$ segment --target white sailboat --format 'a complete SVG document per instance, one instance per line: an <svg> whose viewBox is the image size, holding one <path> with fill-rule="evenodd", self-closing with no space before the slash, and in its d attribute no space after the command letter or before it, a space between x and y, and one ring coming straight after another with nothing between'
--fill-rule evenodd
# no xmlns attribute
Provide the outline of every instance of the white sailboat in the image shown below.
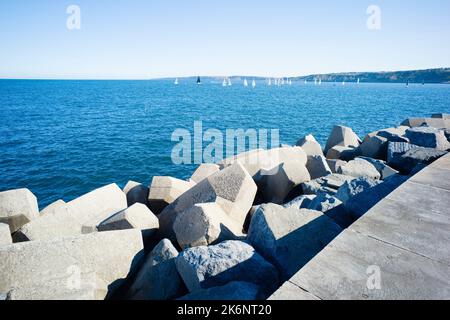
<svg viewBox="0 0 450 320"><path fill-rule="evenodd" d="M231 80L232 79L228 78L228 84L227 82L228 86L232 86Z"/></svg>
<svg viewBox="0 0 450 320"><path fill-rule="evenodd" d="M360 78L357 79L357 84L360 84Z"/></svg>
<svg viewBox="0 0 450 320"><path fill-rule="evenodd" d="M308 84L308 82L306 78L304 81L304 84Z"/></svg>
<svg viewBox="0 0 450 320"><path fill-rule="evenodd" d="M225 77L222 84L223 87L226 87L227 85L227 80Z"/></svg>
<svg viewBox="0 0 450 320"><path fill-rule="evenodd" d="M316 84L318 83L316 77L314 80L314 85L318 85Z"/></svg>
<svg viewBox="0 0 450 320"><path fill-rule="evenodd" d="M322 81L320 77L318 84L321 85L322 83Z"/></svg>
<svg viewBox="0 0 450 320"><path fill-rule="evenodd" d="M179 84L178 78L176 78L174 84L177 85Z"/></svg>
<svg viewBox="0 0 450 320"><path fill-rule="evenodd" d="M256 82L253 78L252 85L252 87L255 88L256 86Z"/></svg>
<svg viewBox="0 0 450 320"><path fill-rule="evenodd" d="M245 78L243 84L245 88L246 86L247 88L248 84L247 78L246 80Z"/></svg>
<svg viewBox="0 0 450 320"><path fill-rule="evenodd" d="M269 77L268 82L268 86L271 86L272 85L272 81Z"/></svg>

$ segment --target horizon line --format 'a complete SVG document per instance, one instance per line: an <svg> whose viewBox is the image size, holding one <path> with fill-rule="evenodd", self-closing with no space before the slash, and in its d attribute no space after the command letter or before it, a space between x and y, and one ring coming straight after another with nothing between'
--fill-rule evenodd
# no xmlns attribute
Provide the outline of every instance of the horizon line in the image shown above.
<svg viewBox="0 0 450 320"><path fill-rule="evenodd" d="M101 77L97 78L75 77L0 77L0 80L39 80L82 81L141 81L162 80L179 78L177 79L185 79L198 77L209 78L235 78L239 77L272 79L283 78L305 78L313 76L328 75L353 74L366 73L390 73L409 72L413 72L450 69L450 67L436 67L434 68L427 68L389 71L385 70L379 71L348 71L340 72L318 73L314 73L305 75L287 76L270 76L262 75L258 76L254 75L234 75L230 76L224 75L196 75L174 76L160 76L144 78L137 77L135 78L113 78L115 77L105 78Z"/></svg>

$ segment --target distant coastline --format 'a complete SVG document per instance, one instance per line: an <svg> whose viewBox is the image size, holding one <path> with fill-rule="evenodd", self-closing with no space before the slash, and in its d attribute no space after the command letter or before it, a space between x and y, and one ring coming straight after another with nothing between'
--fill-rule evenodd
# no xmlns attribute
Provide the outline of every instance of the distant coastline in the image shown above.
<svg viewBox="0 0 450 320"><path fill-rule="evenodd" d="M294 81L303 81L314 82L315 79L324 82L355 82L360 78L360 82L371 83L415 83L438 84L450 84L450 68L436 68L434 69L413 70L405 71L391 71L369 72L347 72L339 73L313 74L304 76L286 77ZM228 77L232 80L250 79L261 80L265 80L270 77L252 76L248 76L241 75ZM203 79L211 81L222 81L224 76L205 76L201 78ZM178 79L197 79L197 75L190 77L181 77ZM156 80L166 80L172 78L167 78L153 79Z"/></svg>

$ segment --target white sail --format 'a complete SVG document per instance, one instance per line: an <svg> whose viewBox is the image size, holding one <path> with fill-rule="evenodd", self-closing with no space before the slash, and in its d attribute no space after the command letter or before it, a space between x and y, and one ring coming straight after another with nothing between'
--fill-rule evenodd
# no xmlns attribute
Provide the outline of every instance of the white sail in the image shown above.
<svg viewBox="0 0 450 320"><path fill-rule="evenodd" d="M178 78L176 78L174 84L177 85L179 84Z"/></svg>
<svg viewBox="0 0 450 320"><path fill-rule="evenodd" d="M243 83L246 88L248 85L248 83L247 78L246 80L245 78Z"/></svg>
<svg viewBox="0 0 450 320"><path fill-rule="evenodd" d="M255 88L256 86L256 82L253 78L252 85L252 87Z"/></svg>
<svg viewBox="0 0 450 320"><path fill-rule="evenodd" d="M357 84L360 84L360 78L357 79Z"/></svg>
<svg viewBox="0 0 450 320"><path fill-rule="evenodd" d="M222 84L223 87L227 86L227 80L225 77Z"/></svg>
<svg viewBox="0 0 450 320"><path fill-rule="evenodd" d="M232 79L228 78L228 86L232 86L231 80Z"/></svg>
<svg viewBox="0 0 450 320"><path fill-rule="evenodd" d="M304 81L304 84L307 84L308 82L306 78Z"/></svg>
<svg viewBox="0 0 450 320"><path fill-rule="evenodd" d="M272 85L272 81L269 77L268 81L268 85L271 86Z"/></svg>
<svg viewBox="0 0 450 320"><path fill-rule="evenodd" d="M317 79L315 77L314 81L314 85L317 85Z"/></svg>
<svg viewBox="0 0 450 320"><path fill-rule="evenodd" d="M321 85L322 84L322 80L320 78L318 84Z"/></svg>

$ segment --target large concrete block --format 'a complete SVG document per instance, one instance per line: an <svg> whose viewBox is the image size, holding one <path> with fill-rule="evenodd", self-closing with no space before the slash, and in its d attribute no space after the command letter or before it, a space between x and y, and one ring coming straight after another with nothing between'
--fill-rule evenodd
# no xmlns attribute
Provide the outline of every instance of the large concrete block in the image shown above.
<svg viewBox="0 0 450 320"><path fill-rule="evenodd" d="M127 200L125 195L119 187L115 184L111 184L104 187L97 189L74 200L69 202L67 206L77 220L82 224L84 233L96 232L96 226L107 218L114 214L127 208Z"/></svg>
<svg viewBox="0 0 450 320"><path fill-rule="evenodd" d="M15 288L35 287L42 279L52 275L62 275L69 272L79 274L95 272L98 277L106 282L110 291L115 291L123 282L126 277L134 273L143 255L143 244L141 232L137 230L94 233L80 236L40 241L34 241L21 243L0 247L0 268L2 276L0 278L0 292L8 292Z"/></svg>
<svg viewBox="0 0 450 320"><path fill-rule="evenodd" d="M365 192L370 189L382 183L378 180L374 180L366 177L362 177L351 181L346 181L339 189L336 195L336 197L340 200L345 204L348 200L356 196L361 193Z"/></svg>
<svg viewBox="0 0 450 320"><path fill-rule="evenodd" d="M311 202L308 207L309 210L319 211L323 213L329 217L337 224L344 229L351 225L355 220L346 209L343 204L342 201L335 196L332 196L326 193L322 193L315 197Z"/></svg>
<svg viewBox="0 0 450 320"><path fill-rule="evenodd" d="M366 157L359 157L362 159L372 164L380 174L382 180L386 179L390 177L399 173L398 171L394 169L387 165L385 161L380 160Z"/></svg>
<svg viewBox="0 0 450 320"><path fill-rule="evenodd" d="M195 182L196 183L198 183L210 176L220 171L220 166L216 164L207 163L205 164L201 164L191 176L191 180Z"/></svg>
<svg viewBox="0 0 450 320"><path fill-rule="evenodd" d="M373 207L380 201L386 197L393 191L405 182L409 178L406 176L395 175L387 179L382 183L354 196L348 200L345 204L346 209L350 212L355 219L358 219L362 216Z"/></svg>
<svg viewBox="0 0 450 320"><path fill-rule="evenodd" d="M365 157L375 158L377 159L386 160L387 158L387 153L388 139L376 135L372 137L371 137L363 142L360 146L361 155Z"/></svg>
<svg viewBox="0 0 450 320"><path fill-rule="evenodd" d="M175 298L183 293L183 284L175 265L175 259L178 255L178 252L170 241L165 239L158 244L146 258L135 279L129 290L128 297L133 300L167 300Z"/></svg>
<svg viewBox="0 0 450 320"><path fill-rule="evenodd" d="M266 173L261 191L263 196L264 202L270 202L280 204L284 203L284 202L291 191L296 187L303 183L311 180L310 175L303 161L295 160L291 160L281 164L276 168Z"/></svg>
<svg viewBox="0 0 450 320"><path fill-rule="evenodd" d="M432 118L413 118L405 120L402 124L402 125L410 127L418 127L427 126L442 129L449 129L450 127L450 120L446 119Z"/></svg>
<svg viewBox="0 0 450 320"><path fill-rule="evenodd" d="M323 156L318 155L320 156L308 156L308 161L306 166L310 175L311 179L315 179L332 174L332 171L328 164L327 159Z"/></svg>
<svg viewBox="0 0 450 320"><path fill-rule="evenodd" d="M447 139L443 130L436 129L431 127L417 127L415 128L411 128L406 131L406 135L409 139L412 144L423 147L428 148L433 148L438 150L443 151L450 149L450 144Z"/></svg>
<svg viewBox="0 0 450 320"><path fill-rule="evenodd" d="M0 223L0 246L3 246L12 244L12 240L10 230L9 225L2 223Z"/></svg>
<svg viewBox="0 0 450 320"><path fill-rule="evenodd" d="M157 231L159 227L159 221L157 217L150 211L146 205L140 203L136 203L130 207L110 217L104 221L97 227L98 231L111 231L132 229L136 229L141 230L145 239L152 237Z"/></svg>
<svg viewBox="0 0 450 320"><path fill-rule="evenodd" d="M316 195L320 193L324 193L335 194L340 187L347 181L355 180L355 177L338 174L332 174L325 177L319 178L302 184L302 190L305 195Z"/></svg>
<svg viewBox="0 0 450 320"><path fill-rule="evenodd" d="M147 205L148 203L149 188L146 186L140 183L133 181L129 181L124 188L123 191L125 194L127 199L127 203L129 207L137 203L141 203L142 204Z"/></svg>
<svg viewBox="0 0 450 320"><path fill-rule="evenodd" d="M329 137L324 151L327 153L332 148L336 146L351 147L355 148L359 146L361 142L360 138L354 133L352 129L347 127L341 126L335 126L332 131Z"/></svg>
<svg viewBox="0 0 450 320"><path fill-rule="evenodd" d="M316 140L313 135L308 135L301 139L297 142L297 146L301 147L305 152L308 156L324 156L321 145Z"/></svg>
<svg viewBox="0 0 450 320"><path fill-rule="evenodd" d="M309 261L342 231L340 227L328 217L317 211L307 210L298 210L294 208L288 209L272 204L262 205L253 218L250 227L247 240L254 246L256 250L277 267L281 274L283 280L287 280Z"/></svg>
<svg viewBox="0 0 450 320"><path fill-rule="evenodd" d="M440 151L436 149L417 147L419 148L414 148L404 153L396 164L398 170L405 174L409 174L414 171L417 166L425 166L430 164L437 160L448 153L447 151Z"/></svg>
<svg viewBox="0 0 450 320"><path fill-rule="evenodd" d="M68 204L66 204L48 212L44 215L24 225L15 233L13 238L14 242L19 242L43 240L48 240L57 238L74 236L82 234L82 230L83 226L81 221L76 215Z"/></svg>
<svg viewBox="0 0 450 320"><path fill-rule="evenodd" d="M170 177L162 177L158 176L153 178L152 183L150 189L148 201L149 208L157 215L158 215L169 205L194 186L195 186L195 182L190 182Z"/></svg>
<svg viewBox="0 0 450 320"><path fill-rule="evenodd" d="M257 189L257 187L251 176L241 164L237 163L205 179L185 193L169 206L159 215L160 225L160 234L161 238L168 238L175 242L176 236L173 229L173 225L178 214L188 209L197 204L214 202L219 205L226 214L239 225L243 226L247 215L253 204Z"/></svg>
<svg viewBox="0 0 450 320"><path fill-rule="evenodd" d="M316 197L316 195L302 195L287 203L282 206L285 208L289 208L304 209L308 208L310 204Z"/></svg>
<svg viewBox="0 0 450 320"><path fill-rule="evenodd" d="M66 202L62 200L57 200L46 207L40 211L40 217L44 216L44 215L58 212L60 209L66 206Z"/></svg>
<svg viewBox="0 0 450 320"><path fill-rule="evenodd" d="M179 299L179 300L190 301L252 301L259 300L259 292L260 288L256 284L245 282L234 281L227 284L223 286L206 289L199 290L195 292L189 294Z"/></svg>
<svg viewBox="0 0 450 320"><path fill-rule="evenodd" d="M375 167L374 165L367 161L362 158L356 158L356 159L347 163L347 165L340 167L339 173L344 175L351 176L357 178L364 177L373 179L377 180L381 178L381 175Z"/></svg>
<svg viewBox="0 0 450 320"><path fill-rule="evenodd" d="M445 119L450 120L450 114L442 113L435 113L437 114L432 114L432 118Z"/></svg>
<svg viewBox="0 0 450 320"><path fill-rule="evenodd" d="M37 199L28 189L17 189L8 191L0 192L0 223L4 223L8 224L12 233L16 232L21 227L31 221L39 217L39 213Z"/></svg>
<svg viewBox="0 0 450 320"><path fill-rule="evenodd" d="M359 153L359 149L353 147L343 146L334 146L327 151L327 159L332 160L338 160L349 161L360 155Z"/></svg>
<svg viewBox="0 0 450 320"><path fill-rule="evenodd" d="M364 141L366 141L372 137L377 136L386 139L390 142L409 142L409 139L405 137L406 130L410 128L407 126L401 126L397 127L384 129L371 133L365 137Z"/></svg>
<svg viewBox="0 0 450 320"><path fill-rule="evenodd" d="M338 173L340 167L345 166L347 163L347 161L345 161L337 159L327 159L327 162L329 167L334 174Z"/></svg>
<svg viewBox="0 0 450 320"><path fill-rule="evenodd" d="M214 246L190 248L184 251L177 257L176 262L177 268L183 280L190 292L195 292L199 290L222 286L230 282L237 281L253 283L260 286L265 293L273 292L278 285L278 276L276 268L268 262L253 249L249 244L239 241L226 241Z"/></svg>
<svg viewBox="0 0 450 320"><path fill-rule="evenodd" d="M104 300L108 291L107 284L94 273L80 274L68 272L67 273L59 276L50 274L45 278L39 279L30 287L25 287L15 288L8 292L8 300L17 300L21 301L40 300L65 300L69 301L78 300L84 301L89 300Z"/></svg>
<svg viewBox="0 0 450 320"><path fill-rule="evenodd" d="M183 249L200 246L205 246L218 243L227 240L237 240L242 234L243 226L239 224L228 216L217 203L206 203L202 204L197 204L190 208L178 214L175 220L173 228L179 245Z"/></svg>

